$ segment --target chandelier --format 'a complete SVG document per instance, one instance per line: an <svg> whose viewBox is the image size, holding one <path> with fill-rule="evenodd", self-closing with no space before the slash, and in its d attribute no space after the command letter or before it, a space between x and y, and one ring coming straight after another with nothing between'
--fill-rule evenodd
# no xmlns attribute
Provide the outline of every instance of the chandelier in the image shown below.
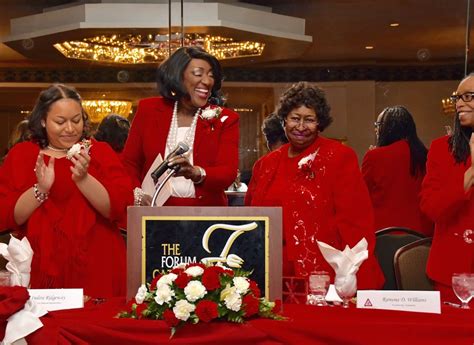
<svg viewBox="0 0 474 345"><path fill-rule="evenodd" d="M94 61L107 63L130 64L157 63L168 57L170 45L172 52L182 46L181 34L177 33L171 35L171 39L168 43L168 35L156 34L149 34L145 35L137 34L126 34L104 35L86 38L81 40L67 41L54 44L55 48L68 58ZM265 43L254 41L239 41L225 37L190 33L184 35L184 46L199 46L220 60L260 56L264 52Z"/></svg>
<svg viewBox="0 0 474 345"><path fill-rule="evenodd" d="M449 116L451 117L455 115L456 111L455 109L455 105L451 99L450 97L441 100L442 106L442 108L444 115ZM453 92L453 95L455 95L455 92Z"/></svg>
<svg viewBox="0 0 474 345"><path fill-rule="evenodd" d="M132 103L133 102L121 100L107 100L83 100L82 104L89 117L90 121L95 124L99 123L108 115L112 114L116 114L126 118L128 118L131 111Z"/></svg>

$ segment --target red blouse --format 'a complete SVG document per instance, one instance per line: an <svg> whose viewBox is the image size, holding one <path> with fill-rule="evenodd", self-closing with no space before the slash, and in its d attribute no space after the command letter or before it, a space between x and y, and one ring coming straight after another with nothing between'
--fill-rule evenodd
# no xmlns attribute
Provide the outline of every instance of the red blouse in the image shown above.
<svg viewBox="0 0 474 345"><path fill-rule="evenodd" d="M239 121L239 115L228 108L224 108L219 118L211 121L198 118L193 151L193 160L195 165L200 166L206 171L206 178L203 183L195 185L196 197L187 199L170 197L165 205L212 206L227 206L227 200L224 191L235 179L238 167ZM141 100L134 118L126 145L122 154L123 161L132 179L134 187L140 186L141 182L158 154L164 156L168 134L170 128L174 102L159 97L155 97Z"/></svg>
<svg viewBox="0 0 474 345"><path fill-rule="evenodd" d="M453 273L474 272L474 199L472 187L466 194L463 187L464 173L471 165L470 156L466 164L457 164L449 150L448 141L449 136L446 136L433 141L429 151L427 165L427 173L423 181L421 197L421 208L435 223L434 235L427 267L427 275L435 281L450 286Z"/></svg>
<svg viewBox="0 0 474 345"><path fill-rule="evenodd" d="M246 198L246 205L257 206L283 206L284 256L294 265L294 275L305 276L316 270L324 270L334 275L333 270L321 255L316 240L324 242L342 251L346 245L352 247L365 237L368 242L369 259L363 263L358 273L358 287L362 289L382 287L383 275L373 254L375 239L373 228L373 213L368 193L359 170L357 159L353 150L333 140L320 137L298 157L288 158L289 143L263 157L255 165ZM316 151L316 155L311 167L299 168L297 162Z"/></svg>
<svg viewBox="0 0 474 345"><path fill-rule="evenodd" d="M375 220L375 230L379 230L387 227L393 226L406 227L417 231L423 233L428 236L432 236L433 230L433 224L420 210L420 194L423 176L413 177L410 173L410 150L407 140L401 140L389 145L381 147L368 151L364 157L361 170L368 188L374 210Z"/></svg>
<svg viewBox="0 0 474 345"><path fill-rule="evenodd" d="M35 210L24 225L18 226L14 219L14 208L19 197L37 181L33 170L39 151L39 146L31 142L26 142L15 145L9 152L4 163L0 169L0 229L10 228L18 231L20 235L26 235L34 252L31 275L31 288L83 288L86 295L97 297L114 296L121 296L125 295L126 271L126 252L125 243L116 224L118 220L126 211L126 206L133 201L133 197L130 180L116 154L106 143L98 142L94 140L90 150L91 159L88 172L104 186L109 194L111 206L110 218L106 219L95 210L77 187L71 177L70 167L72 163L65 158L55 159L55 180L47 200ZM45 163L49 162L49 156L45 156Z"/></svg>

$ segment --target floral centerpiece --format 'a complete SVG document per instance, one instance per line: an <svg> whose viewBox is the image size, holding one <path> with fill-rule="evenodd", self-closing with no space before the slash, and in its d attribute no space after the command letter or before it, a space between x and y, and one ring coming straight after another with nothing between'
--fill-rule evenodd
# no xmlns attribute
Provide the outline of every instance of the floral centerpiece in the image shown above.
<svg viewBox="0 0 474 345"><path fill-rule="evenodd" d="M277 319L284 319L278 313L281 305L280 301L270 302L260 297L260 291L256 283L247 277L252 273L239 269L232 269L219 265L207 265L195 263L176 267L166 274L156 276L150 284L144 284L139 288L134 300L130 303L129 310L120 313L117 317L164 320L171 328L171 335L173 336L177 328L187 323L209 322L216 319L239 323L243 323L245 319L255 316Z"/></svg>

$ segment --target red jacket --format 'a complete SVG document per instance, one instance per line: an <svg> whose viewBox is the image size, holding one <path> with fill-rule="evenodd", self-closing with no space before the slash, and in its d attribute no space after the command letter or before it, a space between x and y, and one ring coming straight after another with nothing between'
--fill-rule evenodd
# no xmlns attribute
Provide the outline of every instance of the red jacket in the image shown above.
<svg viewBox="0 0 474 345"><path fill-rule="evenodd" d="M423 181L421 197L421 208L435 223L434 237L427 266L427 273L430 278L445 285L451 285L452 273L474 272L474 200L472 187L466 194L463 187L464 173L471 165L470 156L466 164L456 164L448 146L448 135L433 141L429 151L427 165L427 173Z"/></svg>
<svg viewBox="0 0 474 345"><path fill-rule="evenodd" d="M368 243L369 258L362 265L357 275L359 289L380 288L383 283L383 276L373 253L375 242L375 235L373 229L373 212L368 193L360 172L356 156L353 150L333 140L320 137L298 157L288 158L289 143L268 154L255 163L246 198L246 205L257 206L283 206L283 237L285 242L283 257L294 262L296 275L304 275L316 270L326 270L333 276L334 272L324 259L317 245L316 240L324 242L342 251L346 245L352 247L365 237ZM298 168L298 161L317 151L310 170Z"/></svg>
<svg viewBox="0 0 474 345"><path fill-rule="evenodd" d="M362 166L361 170L369 191L374 210L375 220L375 230L379 230L387 227L393 226L406 227L431 236L433 232L433 224L420 210L420 194L423 176L413 177L410 173L410 150L407 140L400 140L390 145L376 148L367 152L363 160Z"/></svg>
<svg viewBox="0 0 474 345"><path fill-rule="evenodd" d="M238 167L239 121L239 116L229 109L224 108L219 118L212 122L198 118L193 151L194 164L205 169L207 176L203 183L195 186L196 198L191 201L193 206L224 206L228 204L224 191L235 179ZM140 100L122 156L126 168L132 178L134 187L140 186L143 179L159 152L164 157L167 138L171 123L174 102L160 97L154 97ZM175 202L178 198L173 198Z"/></svg>

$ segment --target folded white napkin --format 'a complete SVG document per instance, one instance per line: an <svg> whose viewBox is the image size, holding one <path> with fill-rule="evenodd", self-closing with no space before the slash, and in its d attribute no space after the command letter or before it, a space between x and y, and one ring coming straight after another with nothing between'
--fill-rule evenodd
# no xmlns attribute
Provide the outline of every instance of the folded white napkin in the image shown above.
<svg viewBox="0 0 474 345"><path fill-rule="evenodd" d="M25 236L21 241L11 235L11 238L8 245L4 243L0 243L0 253L8 262L5 268L11 273L10 280L10 286L21 286L28 287L30 280L31 264L33 256L33 251L27 238Z"/></svg>
<svg viewBox="0 0 474 345"><path fill-rule="evenodd" d="M26 344L25 337L43 326L43 325L39 318L47 313L47 311L30 299L26 303L23 309L12 315L7 320L7 324L5 332L5 336L0 345L7 345L14 344L12 345Z"/></svg>
<svg viewBox="0 0 474 345"><path fill-rule="evenodd" d="M323 256L335 272L335 286L337 290L346 295L355 294L357 287L357 283L356 274L360 266L368 257L368 252L367 248L368 244L365 238L362 238L351 250L347 244L343 251L341 251L323 242L317 241L318 245Z"/></svg>

